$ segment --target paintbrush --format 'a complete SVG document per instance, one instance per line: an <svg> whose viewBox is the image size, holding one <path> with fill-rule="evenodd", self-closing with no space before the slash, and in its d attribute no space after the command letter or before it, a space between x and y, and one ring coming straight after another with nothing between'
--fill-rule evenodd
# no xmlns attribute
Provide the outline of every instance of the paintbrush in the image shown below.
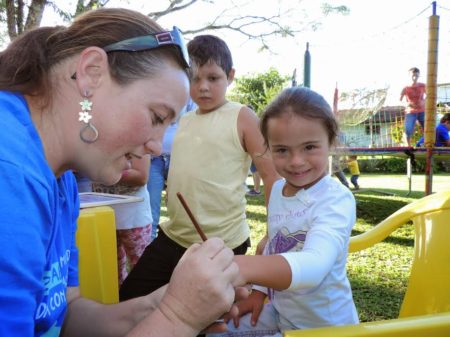
<svg viewBox="0 0 450 337"><path fill-rule="evenodd" d="M178 193L177 191L177 196L184 208L193 224L196 230L200 236L203 241L205 241L208 239L207 238L191 211L184 198L179 191Z"/></svg>

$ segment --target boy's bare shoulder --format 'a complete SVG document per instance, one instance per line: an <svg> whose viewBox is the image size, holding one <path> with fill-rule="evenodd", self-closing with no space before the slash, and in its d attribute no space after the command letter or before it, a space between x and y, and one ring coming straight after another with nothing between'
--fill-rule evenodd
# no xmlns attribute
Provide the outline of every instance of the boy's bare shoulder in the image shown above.
<svg viewBox="0 0 450 337"><path fill-rule="evenodd" d="M243 130L245 133L245 130L251 130L258 129L259 131L259 119L255 112L250 108L244 105L240 109L238 117L238 128Z"/></svg>
<svg viewBox="0 0 450 337"><path fill-rule="evenodd" d="M244 116L245 117L251 118L255 118L259 120L259 119L256 114L254 110L249 107L243 104L240 110L239 114Z"/></svg>

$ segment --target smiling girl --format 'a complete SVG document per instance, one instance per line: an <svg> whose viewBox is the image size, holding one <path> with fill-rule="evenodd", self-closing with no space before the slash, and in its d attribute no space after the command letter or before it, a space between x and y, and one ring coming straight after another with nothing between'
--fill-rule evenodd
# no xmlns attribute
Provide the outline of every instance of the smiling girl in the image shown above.
<svg viewBox="0 0 450 337"><path fill-rule="evenodd" d="M229 332L224 336L249 336L251 330L251 336L280 336L286 330L358 323L358 318L345 268L350 234L355 221L355 201L351 191L328 175L328 158L336 140L338 126L329 105L322 96L309 89L297 87L284 90L266 109L261 119L261 130L271 155L276 170L283 178L274 183L268 204L268 239L262 256L235 256L245 283L254 284L252 292L248 299L238 303L241 315L246 315L228 324ZM264 304L268 294L271 301Z"/></svg>

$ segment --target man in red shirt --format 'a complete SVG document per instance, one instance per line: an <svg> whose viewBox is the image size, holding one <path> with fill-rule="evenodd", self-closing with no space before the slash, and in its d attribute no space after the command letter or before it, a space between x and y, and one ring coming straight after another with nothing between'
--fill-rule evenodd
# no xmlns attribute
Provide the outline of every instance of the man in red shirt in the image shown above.
<svg viewBox="0 0 450 337"><path fill-rule="evenodd" d="M418 120L423 130L424 126L425 96L426 88L424 83L418 82L418 79L420 75L420 69L414 67L408 70L411 75L412 83L409 85L403 88L400 97L401 102L405 96L407 104L405 112L405 118L404 125L407 143L408 146L411 146L411 139L414 132L415 125Z"/></svg>

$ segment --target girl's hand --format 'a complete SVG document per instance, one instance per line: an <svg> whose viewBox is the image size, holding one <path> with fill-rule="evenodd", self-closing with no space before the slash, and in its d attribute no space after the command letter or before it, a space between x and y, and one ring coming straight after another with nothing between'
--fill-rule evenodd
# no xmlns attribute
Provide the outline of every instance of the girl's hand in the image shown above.
<svg viewBox="0 0 450 337"><path fill-rule="evenodd" d="M240 301L236 304L239 310L239 315L233 318L233 322L236 328L239 327L239 321L242 316L248 313L251 313L251 322L252 326L255 326L259 318L259 316L264 306L264 302L267 295L257 290L253 290L249 297L245 300Z"/></svg>
<svg viewBox="0 0 450 337"><path fill-rule="evenodd" d="M217 320L207 328L203 331L206 333L219 333L227 331L227 322L231 319L233 319L239 316L239 309L237 304L233 304L229 312L224 315L222 319ZM236 296L234 302L238 303L248 298L249 292L247 287L239 287L235 289Z"/></svg>
<svg viewBox="0 0 450 337"><path fill-rule="evenodd" d="M255 255L262 255L263 252L266 245L268 239L268 235L266 233L265 236L261 239L257 245Z"/></svg>

